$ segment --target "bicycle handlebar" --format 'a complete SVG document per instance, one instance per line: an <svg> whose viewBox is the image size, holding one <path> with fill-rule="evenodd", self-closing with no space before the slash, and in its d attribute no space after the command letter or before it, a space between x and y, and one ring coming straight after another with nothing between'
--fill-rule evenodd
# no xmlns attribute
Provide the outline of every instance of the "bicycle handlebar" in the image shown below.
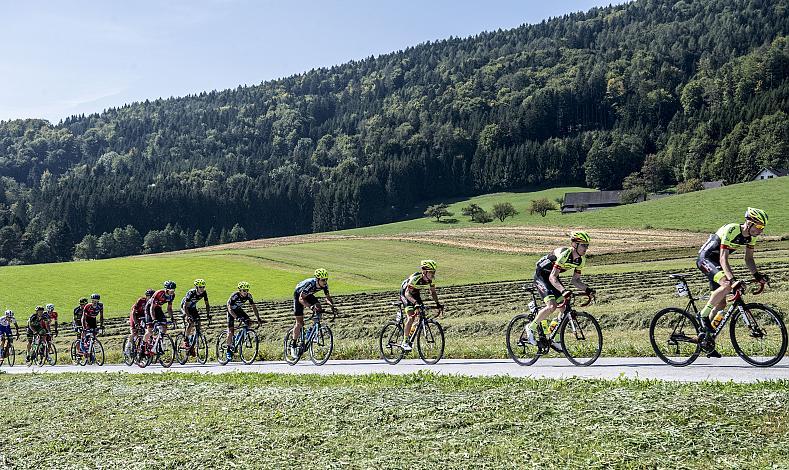
<svg viewBox="0 0 789 470"><path fill-rule="evenodd" d="M565 300L557 305L557 308L564 308L573 297L581 296L586 297L587 300L579 305L579 307L583 307L587 306L591 304L596 297L592 295L587 293L578 293L570 292L570 296L565 298Z"/></svg>

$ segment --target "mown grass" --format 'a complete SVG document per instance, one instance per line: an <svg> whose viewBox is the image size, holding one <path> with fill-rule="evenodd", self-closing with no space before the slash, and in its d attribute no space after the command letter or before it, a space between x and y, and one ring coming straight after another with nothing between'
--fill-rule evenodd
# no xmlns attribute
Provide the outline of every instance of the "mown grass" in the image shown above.
<svg viewBox="0 0 789 470"><path fill-rule="evenodd" d="M727 384L710 383L684 384L650 381L555 380L447 377L423 373L403 376L292 376L259 374L111 376L99 374L0 376L5 398L16 407L6 415L5 444L0 449L4 466L16 468L464 468L751 468L786 467L789 453L789 383ZM58 399L30 400L31 392L38 390Z"/></svg>

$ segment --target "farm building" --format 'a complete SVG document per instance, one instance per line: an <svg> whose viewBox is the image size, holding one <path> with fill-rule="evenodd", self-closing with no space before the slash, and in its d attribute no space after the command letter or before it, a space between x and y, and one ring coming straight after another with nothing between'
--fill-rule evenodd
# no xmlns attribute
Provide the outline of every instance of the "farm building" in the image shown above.
<svg viewBox="0 0 789 470"><path fill-rule="evenodd" d="M565 193L564 200L561 212L566 213L581 212L585 210L593 210L602 208L618 206L622 204L621 199L622 191L614 190L616 191L603 191L581 192Z"/></svg>
<svg viewBox="0 0 789 470"><path fill-rule="evenodd" d="M778 169L768 168L763 168L752 180L762 180L785 176L789 175L789 168L782 168Z"/></svg>

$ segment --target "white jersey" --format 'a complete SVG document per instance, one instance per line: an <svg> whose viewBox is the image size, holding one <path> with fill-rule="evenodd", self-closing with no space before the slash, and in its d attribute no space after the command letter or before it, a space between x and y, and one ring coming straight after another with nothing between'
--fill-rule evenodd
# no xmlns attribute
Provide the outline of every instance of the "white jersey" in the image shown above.
<svg viewBox="0 0 789 470"><path fill-rule="evenodd" d="M4 315L0 315L0 326L7 327L9 327L12 323L16 323L15 317L14 316L10 316L10 317Z"/></svg>

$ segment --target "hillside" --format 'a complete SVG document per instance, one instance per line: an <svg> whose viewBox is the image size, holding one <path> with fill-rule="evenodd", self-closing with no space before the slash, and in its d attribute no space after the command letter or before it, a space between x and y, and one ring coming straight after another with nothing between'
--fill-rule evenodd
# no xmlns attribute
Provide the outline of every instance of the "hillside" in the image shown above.
<svg viewBox="0 0 789 470"><path fill-rule="evenodd" d="M789 61L787 0L641 1L576 13L517 28L422 44L399 51L247 87L130 104L90 116L75 116L55 125L38 120L0 122L0 265L71 260L77 243L131 225L135 230L117 247L106 238L98 249L81 251L84 257L100 257L173 250L235 239L278 236L366 226L397 220L417 203L527 187L569 185L615 188L634 171L649 190L697 177L745 181L762 165L787 166L789 134ZM238 223L247 236L227 234ZM153 233L169 226L168 236Z"/></svg>

